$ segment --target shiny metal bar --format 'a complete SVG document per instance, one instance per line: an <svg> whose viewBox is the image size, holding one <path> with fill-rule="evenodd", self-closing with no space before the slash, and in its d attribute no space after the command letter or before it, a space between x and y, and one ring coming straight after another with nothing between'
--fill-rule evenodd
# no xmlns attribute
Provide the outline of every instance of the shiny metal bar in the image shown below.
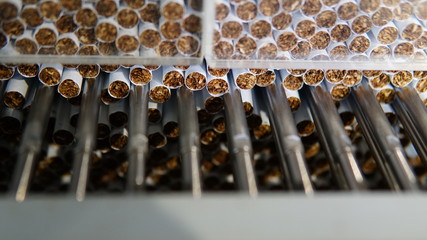
<svg viewBox="0 0 427 240"><path fill-rule="evenodd" d="M418 188L416 178L411 169L405 157L404 151L397 136L394 135L392 128L382 110L380 105L373 94L371 89L365 84L363 84L354 89L353 94L355 103L359 106L371 127L370 128L376 143L382 153L387 170L390 169L396 177L402 190L417 190Z"/></svg>
<svg viewBox="0 0 427 240"><path fill-rule="evenodd" d="M84 80L84 91L82 97L80 116L78 122L76 136L76 146L74 150L74 159L71 182L70 189L75 196L77 201L83 201L85 197L88 178L93 149L96 145L96 134L98 113L99 111L101 82L103 78L103 73L95 79L92 78Z"/></svg>
<svg viewBox="0 0 427 240"><path fill-rule="evenodd" d="M301 141L298 135L296 127L291 110L288 103L285 91L281 85L271 85L263 89L264 96L268 106L275 137L281 159L281 163L287 174L289 179L289 186L290 190L301 190L308 194L313 194L313 188L310 177L304 157L304 149Z"/></svg>
<svg viewBox="0 0 427 240"><path fill-rule="evenodd" d="M197 198L201 196L202 190L200 167L201 155L202 157L199 139L199 132L197 114L192 91L186 88L182 87L177 90L178 104L179 111L178 116L180 129L179 142L182 159L181 158L183 169L183 189L187 190L191 189L193 196Z"/></svg>
<svg viewBox="0 0 427 240"><path fill-rule="evenodd" d="M43 86L43 87L38 88L33 105L29 114L22 138L22 142L19 150L19 154L12 181L12 190L16 201L20 202L24 201L27 195L30 185L31 176L33 172L34 165L39 155L42 148L43 140L46 130L55 94L55 88Z"/></svg>
<svg viewBox="0 0 427 240"><path fill-rule="evenodd" d="M365 181L357 164L353 151L351 142L345 132L334 103L329 93L323 87L317 86L319 87L306 87L303 92L305 98L308 102L314 118L317 131L318 131L323 149L324 148L329 159L330 165L337 182L340 188L346 190L363 190L367 189Z"/></svg>
<svg viewBox="0 0 427 240"><path fill-rule="evenodd" d="M127 176L127 191L132 192L143 190L145 181L145 166L149 147L148 144L147 131L148 121L147 117L148 113L148 85L141 86L137 85L132 85L129 96L130 108L129 133L129 142L127 150L129 157L129 164Z"/></svg>
<svg viewBox="0 0 427 240"><path fill-rule="evenodd" d="M397 97L394 102L393 105L398 115L399 119L404 126L418 154L426 166L427 164L427 146L426 142L427 138L427 113L425 107L423 103L419 97L415 89L411 87L405 87L398 90L397 93Z"/></svg>
<svg viewBox="0 0 427 240"><path fill-rule="evenodd" d="M247 191L251 196L255 197L258 193L255 175L252 163L253 153L250 136L247 125L246 119L244 114L240 91L230 84L230 92L223 96L225 104L225 110L227 126L227 136L230 146L229 145L230 152L234 158L234 165L236 178L235 178L239 191Z"/></svg>

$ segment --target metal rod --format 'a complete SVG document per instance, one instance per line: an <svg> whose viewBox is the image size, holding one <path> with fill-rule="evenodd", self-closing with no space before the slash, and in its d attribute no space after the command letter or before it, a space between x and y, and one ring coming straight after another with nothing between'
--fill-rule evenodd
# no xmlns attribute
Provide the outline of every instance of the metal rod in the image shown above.
<svg viewBox="0 0 427 240"><path fill-rule="evenodd" d="M199 132L197 114L192 91L186 88L182 87L177 91L179 114L179 124L180 128L179 141L182 159L183 173L183 189L191 189L192 193L194 197L200 197L202 185L201 184L200 163L201 159L201 151L199 139Z"/></svg>
<svg viewBox="0 0 427 240"><path fill-rule="evenodd" d="M362 131L362 133L366 142L369 147L372 154L390 189L396 191L400 191L401 189L399 185L398 181L391 170L387 166L385 162L385 157L381 151L373 133L374 130L371 128L375 126L370 126L363 113L359 105L354 98L354 94L351 94L349 101L352 107L357 120L357 122Z"/></svg>
<svg viewBox="0 0 427 240"><path fill-rule="evenodd" d="M92 157L92 152L96 144L96 138L97 122L100 100L100 94L102 74L95 79L91 78L85 80L84 91L82 97L80 117L78 122L76 136L76 146L74 150L74 156L73 171L70 188L71 192L75 195L77 201L83 201L85 197L90 165Z"/></svg>
<svg viewBox="0 0 427 240"><path fill-rule="evenodd" d="M129 192L139 191L144 188L145 178L145 167L149 145L148 144L147 132L148 118L147 119L148 111L148 91L149 87L146 85L142 86L138 85L132 85L129 98L130 104L130 118L129 127L130 139L128 147L129 161L127 180L127 188Z"/></svg>
<svg viewBox="0 0 427 240"><path fill-rule="evenodd" d="M400 188L403 190L414 190L418 189L416 177L414 175L405 157L404 151L399 141L398 137L394 135L392 128L383 112L381 107L369 87L363 84L354 89L352 94L355 102L360 108L369 124L375 141L383 155L386 166L388 168L394 173L399 182Z"/></svg>
<svg viewBox="0 0 427 240"><path fill-rule="evenodd" d="M414 88L410 87L405 87L397 91L397 97L394 102L393 106L398 114L400 120L404 126L407 131L410 138L418 154L426 166L427 164L427 146L426 142L427 136L427 112L425 111L425 107Z"/></svg>
<svg viewBox="0 0 427 240"><path fill-rule="evenodd" d="M316 128L319 134L322 146L325 150L335 177L340 188L348 190L363 190L367 189L365 181L357 164L353 151L351 142L349 138L346 134L342 123L337 112L335 105L329 93L323 87L317 86L319 87L306 87L303 91L305 98L304 100L308 100L315 122Z"/></svg>
<svg viewBox="0 0 427 240"><path fill-rule="evenodd" d="M53 99L55 95L55 88L51 87L40 87L37 91L34 102L28 117L27 122L22 139L22 143L19 149L19 153L16 167L15 168L14 177L12 183L13 194L17 202L21 202L25 200L30 185L30 181L34 166L42 148L43 140L49 120L50 112L52 107Z"/></svg>
<svg viewBox="0 0 427 240"><path fill-rule="evenodd" d="M225 109L227 125L227 137L230 143L230 152L234 158L234 165L236 177L236 182L239 190L248 192L253 197L258 194L255 175L252 163L253 153L250 136L248 130L246 119L244 114L240 91L230 84L230 92L224 95Z"/></svg>
<svg viewBox="0 0 427 240"><path fill-rule="evenodd" d="M273 129L275 133L276 140L281 158L281 163L284 169L286 169L290 179L290 190L301 190L308 194L313 194L313 188L305 161L304 156L304 149L301 141L298 135L296 127L291 110L289 106L285 91L281 85L274 85L274 84L264 89L264 93L265 99L268 103L268 107L270 111L270 115L272 119Z"/></svg>

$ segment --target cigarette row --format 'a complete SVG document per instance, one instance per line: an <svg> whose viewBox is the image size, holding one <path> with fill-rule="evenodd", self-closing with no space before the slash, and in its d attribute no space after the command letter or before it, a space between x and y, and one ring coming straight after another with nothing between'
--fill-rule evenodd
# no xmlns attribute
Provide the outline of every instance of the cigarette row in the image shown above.
<svg viewBox="0 0 427 240"><path fill-rule="evenodd" d="M331 7L317 0L305 1L291 1L287 2L266 0L262 1L242 1L238 3L221 0L216 2L216 23L214 27L214 41L213 52L215 57L221 59L290 59L337 60L345 58L364 56L372 59L383 58L419 57L425 55L427 39L425 22L412 15L412 3L407 2L393 6L380 6L379 1L336 1Z"/></svg>
<svg viewBox="0 0 427 240"><path fill-rule="evenodd" d="M13 51L22 54L46 54L79 55L79 49L85 45L97 45L101 55L118 55L145 56L149 55L166 56L173 56L179 54L185 56L200 55L202 16L196 0L184 2L184 0L138 1L101 0L97 1L62 1L44 0L37 4L23 3L20 1L4 1L0 4L7 8L15 7L13 16L8 16L2 21L0 33L0 49L5 48L5 52Z"/></svg>

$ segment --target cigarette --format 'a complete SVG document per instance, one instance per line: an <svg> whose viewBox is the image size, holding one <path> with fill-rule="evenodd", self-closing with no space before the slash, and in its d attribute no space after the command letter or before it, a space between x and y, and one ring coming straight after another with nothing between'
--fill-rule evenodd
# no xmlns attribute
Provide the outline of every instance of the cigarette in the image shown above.
<svg viewBox="0 0 427 240"><path fill-rule="evenodd" d="M139 65L135 65L131 67L129 73L129 78L132 83L136 85L144 85L148 84L151 80L152 79L152 75L151 71L143 66Z"/></svg>
<svg viewBox="0 0 427 240"><path fill-rule="evenodd" d="M290 107L292 112L294 112L298 110L301 104L301 100L298 91L291 90L285 89L285 93L287 97L288 103Z"/></svg>
<svg viewBox="0 0 427 240"><path fill-rule="evenodd" d="M341 100L338 110L339 115L343 123L344 127L353 126L356 121L355 115L354 114L348 102L349 101L344 100L342 102Z"/></svg>
<svg viewBox="0 0 427 240"><path fill-rule="evenodd" d="M423 49L423 50L427 49L427 31L424 31L422 35L416 40L414 42L414 46L419 49ZM0 45L1 47L1 43Z"/></svg>
<svg viewBox="0 0 427 240"><path fill-rule="evenodd" d="M265 16L266 16L270 17L279 12L280 8L280 4L279 0L261 0L257 2L259 12Z"/></svg>
<svg viewBox="0 0 427 240"><path fill-rule="evenodd" d="M157 2L147 2L143 7L143 8L139 10L139 14L142 21L145 22L157 24L160 18L160 10Z"/></svg>
<svg viewBox="0 0 427 240"><path fill-rule="evenodd" d="M229 15L230 11L230 5L229 1L223 0L217 0L215 4L215 20L217 21L221 21L223 20Z"/></svg>
<svg viewBox="0 0 427 240"><path fill-rule="evenodd" d="M229 87L228 78L227 76L221 77L214 77L210 75L208 75L207 78L207 86L206 84L207 90L212 96L217 97L221 96L227 92L229 91Z"/></svg>
<svg viewBox="0 0 427 240"><path fill-rule="evenodd" d="M382 71L380 70L363 70L362 72L364 77L368 78L369 79L376 77L379 77L381 75Z"/></svg>
<svg viewBox="0 0 427 240"><path fill-rule="evenodd" d="M106 42L110 43L115 41L117 39L118 33L118 29L119 29L117 24L113 19L109 18L105 19L100 19L97 24L95 28L95 36L98 41L102 42Z"/></svg>
<svg viewBox="0 0 427 240"><path fill-rule="evenodd" d="M421 50L420 51L416 51L414 54L414 55L413 59L417 61L426 60L427 60L427 55L425 51Z"/></svg>
<svg viewBox="0 0 427 240"><path fill-rule="evenodd" d="M347 42L347 45L350 51L354 53L363 53L369 49L371 43L370 39L367 34L363 34L361 35L354 35L349 38L346 42Z"/></svg>
<svg viewBox="0 0 427 240"><path fill-rule="evenodd" d="M63 72L60 83L58 87L58 93L62 96L68 99L69 98L77 97L80 93L81 91L83 78L82 77L77 70L73 69L65 69Z"/></svg>
<svg viewBox="0 0 427 240"><path fill-rule="evenodd" d="M354 33L358 34L362 34L366 33L370 31L373 25L372 21L370 17L366 15L360 15L351 21L351 27Z"/></svg>
<svg viewBox="0 0 427 240"><path fill-rule="evenodd" d="M296 124L296 126L298 133L300 137L307 137L311 135L315 132L315 127L312 116L308 106L304 101L301 106L297 111L293 113Z"/></svg>
<svg viewBox="0 0 427 240"><path fill-rule="evenodd" d="M14 39L20 36L24 33L25 27L23 21L19 19L16 19L12 20L6 21L2 23L2 28L3 32L11 38Z"/></svg>
<svg viewBox="0 0 427 240"><path fill-rule="evenodd" d="M126 29L131 29L137 26L137 25L139 21L139 17L137 13L137 12L130 8L127 8L123 7L121 8L120 8L116 16L115 17L120 27Z"/></svg>
<svg viewBox="0 0 427 240"><path fill-rule="evenodd" d="M225 68L213 68L209 66L208 67L208 71L211 76L218 77L223 77L227 75L230 70L231 69Z"/></svg>
<svg viewBox="0 0 427 240"><path fill-rule="evenodd" d="M141 23L140 22L138 31L139 33L139 40L142 46L148 48L154 48L159 45L160 41L161 43L161 38L160 33L157 29L157 27L152 23Z"/></svg>
<svg viewBox="0 0 427 240"><path fill-rule="evenodd" d="M108 118L111 125L115 127L121 127L128 123L128 116L129 108L127 99L122 99L118 101L110 104L109 106L108 104Z"/></svg>
<svg viewBox="0 0 427 240"><path fill-rule="evenodd" d="M338 21L338 22L330 31L330 35L333 41L340 42L345 42L351 35L351 29L347 23L346 22Z"/></svg>
<svg viewBox="0 0 427 240"><path fill-rule="evenodd" d="M96 26L98 19L98 17L96 11L93 4L91 3L85 3L82 8L79 9L74 15L74 21L79 27L88 28L92 28Z"/></svg>
<svg viewBox="0 0 427 240"><path fill-rule="evenodd" d="M0 9L2 9L1 13L0 14L0 19L2 22L6 20L11 20L17 17L22 7L22 1L20 0L16 1L12 0L5 0L0 3Z"/></svg>
<svg viewBox="0 0 427 240"><path fill-rule="evenodd" d="M223 112L219 114L215 115L212 121L212 123L213 129L216 133L221 134L225 133L226 129L226 123Z"/></svg>
<svg viewBox="0 0 427 240"><path fill-rule="evenodd" d="M202 91L202 94L196 94L195 97L195 101L196 109L198 117L198 122L200 125L204 125L209 123L211 120L212 116L205 108L205 100L207 100L210 96L205 87ZM218 97L217 99L222 99ZM216 100L214 97L213 100Z"/></svg>
<svg viewBox="0 0 427 240"><path fill-rule="evenodd" d="M66 14L61 14L61 15L58 20L55 21L55 27L56 29L60 34L65 33L73 33L77 28L77 26L73 19L73 16Z"/></svg>
<svg viewBox="0 0 427 240"><path fill-rule="evenodd" d="M390 22L380 27L375 27L375 25L372 29L372 33L377 41L382 44L386 44L388 45L393 43L397 40L399 33L397 28L393 22Z"/></svg>
<svg viewBox="0 0 427 240"><path fill-rule="evenodd" d="M33 37L37 42L39 45L44 46L51 46L55 44L57 40L58 36L58 32L53 23L43 23L43 24L36 28Z"/></svg>
<svg viewBox="0 0 427 240"><path fill-rule="evenodd" d="M374 25L379 27L383 26L387 24L393 20L393 13L391 9L387 7L383 6L384 7L381 7L371 15L371 18Z"/></svg>
<svg viewBox="0 0 427 240"><path fill-rule="evenodd" d="M328 82L333 84L338 83L339 83L344 79L347 74L347 70L329 69L330 70L326 70L325 77L325 78Z"/></svg>
<svg viewBox="0 0 427 240"><path fill-rule="evenodd" d="M333 27L336 23L337 19L337 15L335 11L334 10L329 8L326 8L315 17L316 25L321 28L329 28Z"/></svg>
<svg viewBox="0 0 427 240"><path fill-rule="evenodd" d="M121 29L117 38L115 42L116 44L117 49L123 53L130 53L134 52L138 50L140 44L138 35L138 31L136 27L132 29Z"/></svg>
<svg viewBox="0 0 427 240"><path fill-rule="evenodd" d="M310 38L310 42L313 49L317 49L320 50L325 49L329 46L331 39L331 38L330 34L326 31L317 31L314 36Z"/></svg>
<svg viewBox="0 0 427 240"><path fill-rule="evenodd" d="M17 66L17 72L24 77L29 78L36 77L39 71L39 65L37 64L21 64ZM0 78L1 80L1 76Z"/></svg>
<svg viewBox="0 0 427 240"><path fill-rule="evenodd" d="M57 1L49 0L43 0L39 3L38 8L39 6L39 11L43 17L45 21L49 22L53 22L57 20L60 15L62 11L62 7L60 5Z"/></svg>
<svg viewBox="0 0 427 240"><path fill-rule="evenodd" d="M105 17L111 17L115 15L116 15L117 11L118 11L119 1L117 0L100 0L96 2L95 8L98 14Z"/></svg>
<svg viewBox="0 0 427 240"><path fill-rule="evenodd" d="M37 8L37 5L33 4L26 4L22 9L20 15L20 17L25 23L28 28L34 28L42 24L43 23L43 19ZM1 4L4 4L2 3L0 3L1 10L2 9L5 11L3 7L1 7ZM2 20L6 20L8 19L4 19ZM1 15L0 17L1 19Z"/></svg>
<svg viewBox="0 0 427 240"><path fill-rule="evenodd" d="M119 69L120 67L120 65L100 65L101 70L100 68L100 70L104 72L109 73L113 72Z"/></svg>
<svg viewBox="0 0 427 240"><path fill-rule="evenodd" d="M402 41L398 40L400 41L397 41L392 45L391 46L393 54L393 56L397 59L406 59L413 56L415 51L414 45L410 42Z"/></svg>
<svg viewBox="0 0 427 240"><path fill-rule="evenodd" d="M239 68L235 69L232 69L234 84L240 89L246 89L244 90L252 89L255 85L257 81L257 77L247 69Z"/></svg>
<svg viewBox="0 0 427 240"><path fill-rule="evenodd" d="M193 91L195 91L202 90L206 85L207 75L206 71L206 67L205 63L200 65L191 65L185 72L185 86L189 89Z"/></svg>
<svg viewBox="0 0 427 240"><path fill-rule="evenodd" d="M363 73L359 70L349 70L348 69L347 74L344 78L342 82L345 85L350 87L355 86L361 83L363 75Z"/></svg>
<svg viewBox="0 0 427 240"><path fill-rule="evenodd" d="M183 84L184 86L184 75L182 70L174 67L172 66L162 66L162 76L163 74L162 81L163 85L171 89L175 89L181 87Z"/></svg>
<svg viewBox="0 0 427 240"><path fill-rule="evenodd" d="M75 12L81 8L82 6L82 1L80 0L60 0L60 3L62 7L63 7L66 12L71 13Z"/></svg>
<svg viewBox="0 0 427 240"><path fill-rule="evenodd" d="M158 124L150 124L148 127L148 137L149 145L157 149L164 147L167 143L167 138L163 133L162 127L161 124L157 123Z"/></svg>
<svg viewBox="0 0 427 240"><path fill-rule="evenodd" d="M21 54L36 54L36 51L37 53L39 47L38 47L37 43L33 40L32 35L32 31L30 30L25 30L23 34L16 39L14 47L16 51L20 53Z"/></svg>
<svg viewBox="0 0 427 240"><path fill-rule="evenodd" d="M224 106L224 102L223 98L219 97L211 96L209 92L205 89L203 89L202 94L202 106L208 114L216 114L223 110Z"/></svg>
<svg viewBox="0 0 427 240"><path fill-rule="evenodd" d="M145 68L151 71L154 71L159 69L160 67L160 65L144 65Z"/></svg>
<svg viewBox="0 0 427 240"><path fill-rule="evenodd" d="M162 79L163 79L162 75L162 70L157 70L152 72L153 76L152 80L150 82L150 88L149 95L151 100L155 102L162 103L166 102L171 96L171 92L170 88L164 85L163 86Z"/></svg>
<svg viewBox="0 0 427 240"><path fill-rule="evenodd" d="M170 57L175 56L178 52L174 41L161 41L159 45L155 48L156 53L161 56L164 57Z"/></svg>
<svg viewBox="0 0 427 240"><path fill-rule="evenodd" d="M19 108L24 104L26 95L28 91L29 87L29 85L27 81L21 76L17 74L16 74L13 78L8 81L3 98L3 102L7 107L15 109Z"/></svg>
<svg viewBox="0 0 427 240"><path fill-rule="evenodd" d="M157 103L155 102L149 101L148 106L148 119L150 123L156 123L160 121L161 118L162 120L162 105L161 103Z"/></svg>
<svg viewBox="0 0 427 240"><path fill-rule="evenodd" d="M418 79L413 81L413 85L416 90L420 93L422 93L427 92L427 78L423 78L425 79Z"/></svg>
<svg viewBox="0 0 427 240"><path fill-rule="evenodd" d="M97 139L100 140L105 139L110 136L110 131L111 129L109 119L109 110L107 105L101 104L98 116L97 131Z"/></svg>
<svg viewBox="0 0 427 240"><path fill-rule="evenodd" d="M253 99L253 91L251 90L240 90L243 105L243 109L244 111L246 116L250 116L253 112L254 108Z"/></svg>
<svg viewBox="0 0 427 240"><path fill-rule="evenodd" d="M83 64L78 66L78 70L81 76L85 78L95 78L99 75L100 71L100 67L98 64L94 64L90 65Z"/></svg>
<svg viewBox="0 0 427 240"><path fill-rule="evenodd" d="M379 0L360 0L359 3L360 10L361 10L366 13L371 13L375 11L380 7L381 3L381 1Z"/></svg>
<svg viewBox="0 0 427 240"><path fill-rule="evenodd" d="M292 90L298 90L302 88L304 83L303 80L304 79L300 76L296 76L289 74L287 70L283 69L279 70L279 71L282 81L282 85L285 89Z"/></svg>
<svg viewBox="0 0 427 240"><path fill-rule="evenodd" d="M423 33L423 28L419 21L414 17L410 18L410 19L402 21L395 21L395 23L398 29L399 29L399 33L402 39L409 41L413 41L419 39Z"/></svg>
<svg viewBox="0 0 427 240"><path fill-rule="evenodd" d="M380 104L382 109L391 125L396 125L397 121L397 117L395 112L393 108L392 108L390 104L386 104L382 103Z"/></svg>
<svg viewBox="0 0 427 240"><path fill-rule="evenodd" d="M174 96L172 96L170 100L164 104L163 109L164 114L162 120L163 132L167 138L171 139L175 139L179 137L179 129L177 107L177 99L175 94Z"/></svg>
<svg viewBox="0 0 427 240"><path fill-rule="evenodd" d="M261 74L256 75L256 85L260 87L265 87L270 85L274 83L276 79L276 74L274 70L269 70Z"/></svg>
<svg viewBox="0 0 427 240"><path fill-rule="evenodd" d="M184 0L161 0L161 6L160 4L161 12L162 16L169 20L179 20L183 18L185 11L185 5Z"/></svg>
<svg viewBox="0 0 427 240"><path fill-rule="evenodd" d="M66 34L61 34L61 35L58 39L57 43L56 44L56 50L58 54L65 55L73 55L79 50L79 46L80 44L78 38L74 34L70 33L64 33Z"/></svg>
<svg viewBox="0 0 427 240"><path fill-rule="evenodd" d="M385 87L391 82L390 75L386 73L382 73L378 76L376 76L368 79L369 83L370 86L374 89L380 89Z"/></svg>
<svg viewBox="0 0 427 240"><path fill-rule="evenodd" d="M248 70L252 73L256 75L259 75L264 73L268 71L270 69L266 68L249 68Z"/></svg>
<svg viewBox="0 0 427 240"><path fill-rule="evenodd" d="M320 0L305 0L301 8L301 11L304 15L308 16L312 16L318 14L321 10L323 5Z"/></svg>
<svg viewBox="0 0 427 240"><path fill-rule="evenodd" d="M277 47L282 51L289 51L293 49L297 44L298 42L298 38L293 31L289 31L285 30L286 31L275 31L274 34L274 38L277 44Z"/></svg>
<svg viewBox="0 0 427 240"><path fill-rule="evenodd" d="M345 45L341 43L332 43L327 49L329 53L330 58L333 60L344 60L348 57L350 53L346 45Z"/></svg>
<svg viewBox="0 0 427 240"><path fill-rule="evenodd" d="M298 42L295 48L293 48L290 52L293 58L298 59L302 59L306 58L310 55L311 51L312 48L310 43L308 41L304 41L304 40Z"/></svg>
<svg viewBox="0 0 427 240"><path fill-rule="evenodd" d="M308 39L314 35L315 33L316 28L316 24L313 19L312 17L305 16L300 13L298 13L293 15L293 28L297 36L303 39Z"/></svg>
<svg viewBox="0 0 427 240"><path fill-rule="evenodd" d="M316 86L322 83L322 82L324 78L324 73L322 70L318 69L309 69L304 73L303 78L304 83L310 86Z"/></svg>
<svg viewBox="0 0 427 240"><path fill-rule="evenodd" d="M105 78L104 83L103 81L103 86L102 88L100 97L102 102L106 105L116 102L120 100L116 98L114 98L110 95L108 90L109 86L109 83L108 78Z"/></svg>
<svg viewBox="0 0 427 240"><path fill-rule="evenodd" d="M193 11L188 13L187 13L182 21L182 28L186 31L192 34L194 34L201 33L202 25L202 21L200 13Z"/></svg>
<svg viewBox="0 0 427 240"><path fill-rule="evenodd" d="M359 8L357 3L353 0L344 0L339 3L337 7L337 13L339 18L346 21L350 20L354 18L358 15L359 11Z"/></svg>
<svg viewBox="0 0 427 240"><path fill-rule="evenodd" d="M9 42L9 38L1 29L0 31L0 50L2 50Z"/></svg>
<svg viewBox="0 0 427 240"><path fill-rule="evenodd" d="M61 79L61 76L63 72L63 66L60 64L42 64L39 72L38 77L41 83L48 86L54 86L59 84Z"/></svg>
<svg viewBox="0 0 427 240"><path fill-rule="evenodd" d="M129 76L129 70L125 68L121 67L116 71L112 73L109 74L108 79L109 84L108 88L108 92L113 98L120 99L126 98L129 94L130 85Z"/></svg>
<svg viewBox="0 0 427 240"><path fill-rule="evenodd" d="M397 1L395 2L399 4L395 6L394 7L393 12L395 21L401 21L405 20L405 21L411 18L412 15L413 17L413 4L409 2L403 2Z"/></svg>
<svg viewBox="0 0 427 240"><path fill-rule="evenodd" d="M294 12L300 9L302 5L303 0L291 0L287 1L282 1L282 8L288 12Z"/></svg>
<svg viewBox="0 0 427 240"><path fill-rule="evenodd" d="M426 107L427 107L427 93L425 92L423 93L419 93L419 95L420 99L421 99Z"/></svg>
<svg viewBox="0 0 427 240"><path fill-rule="evenodd" d="M70 145L74 140L74 135L75 129L70 123L70 104L64 99L60 99L58 105L57 104L55 123L52 137L54 142L60 145Z"/></svg>
<svg viewBox="0 0 427 240"><path fill-rule="evenodd" d="M329 91L334 101L340 101L344 99L349 95L351 91L350 87L345 85L342 83L333 84L333 83L326 82L326 87Z"/></svg>
<svg viewBox="0 0 427 240"><path fill-rule="evenodd" d="M411 83L413 79L413 75L412 72L408 71L400 71L394 75L393 76L391 80L391 84L396 87L399 88L405 87L406 86Z"/></svg>
<svg viewBox="0 0 427 240"><path fill-rule="evenodd" d="M200 142L202 146L202 148L212 149L216 147L220 144L220 134L219 134L213 129L209 127L208 127L201 131L200 138Z"/></svg>
<svg viewBox="0 0 427 240"><path fill-rule="evenodd" d="M260 109L259 113L261 113L259 115L261 119L261 124L252 131L254 135L255 139L261 141L269 139L272 135L272 130L269 118L268 117L267 113L264 109Z"/></svg>
<svg viewBox="0 0 427 240"><path fill-rule="evenodd" d="M386 60L390 58L392 54L391 51L391 49L386 45L380 44L374 43L376 42L371 42L371 46L367 51L368 56L372 59L381 60Z"/></svg>
<svg viewBox="0 0 427 240"><path fill-rule="evenodd" d="M242 20L238 18L234 15L230 14L221 24L220 28L222 37L226 38L227 39L237 39L242 35L243 31L243 25Z"/></svg>
<svg viewBox="0 0 427 240"><path fill-rule="evenodd" d="M199 51L200 47L200 39L194 35L184 34L179 37L176 43L176 45L178 52L182 54L184 56L191 56L195 54Z"/></svg>
<svg viewBox="0 0 427 240"><path fill-rule="evenodd" d="M3 134L17 134L21 133L22 129L23 121L24 121L22 111L20 110L15 109L6 107L3 107L0 113L0 128Z"/></svg>
<svg viewBox="0 0 427 240"><path fill-rule="evenodd" d="M121 150L125 148L127 144L128 140L128 131L126 127L121 127L119 128L115 128L111 131L110 136L110 143L111 149L116 150Z"/></svg>
<svg viewBox="0 0 427 240"><path fill-rule="evenodd" d="M377 100L381 103L389 104L390 103L394 100L395 95L395 91L393 86L390 84L389 84L384 87L380 89L373 89L374 95L375 95Z"/></svg>
<svg viewBox="0 0 427 240"><path fill-rule="evenodd" d="M257 5L255 1L253 0L248 0L234 5L234 14L240 19L244 22L248 22L255 19L257 16Z"/></svg>
<svg viewBox="0 0 427 240"><path fill-rule="evenodd" d="M115 56L119 54L119 52L117 48L115 43L110 43L98 42L97 45L99 51L101 55L106 56Z"/></svg>

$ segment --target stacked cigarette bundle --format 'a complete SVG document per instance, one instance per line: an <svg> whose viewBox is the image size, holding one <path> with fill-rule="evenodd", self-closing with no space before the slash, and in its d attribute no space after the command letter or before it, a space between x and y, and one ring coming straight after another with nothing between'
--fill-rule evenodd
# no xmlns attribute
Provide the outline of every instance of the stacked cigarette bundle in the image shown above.
<svg viewBox="0 0 427 240"><path fill-rule="evenodd" d="M81 55L88 55L78 50L88 45L97 49L96 53L89 55L151 57L164 57L181 56L185 57L200 56L202 23L202 0L187 1L181 0L95 0L45 0L35 1L13 0L1 0L0 5L2 11L0 18L0 48L4 54L16 54Z"/></svg>
<svg viewBox="0 0 427 240"><path fill-rule="evenodd" d="M354 60L359 61L373 59L427 59L425 51L427 47L427 16L426 12L427 4L423 1L339 0L332 1L320 0L307 0L303 1L295 0L245 0L239 1L217 0L214 29L214 36L212 52L217 59L280 60L300 59L305 60Z"/></svg>

